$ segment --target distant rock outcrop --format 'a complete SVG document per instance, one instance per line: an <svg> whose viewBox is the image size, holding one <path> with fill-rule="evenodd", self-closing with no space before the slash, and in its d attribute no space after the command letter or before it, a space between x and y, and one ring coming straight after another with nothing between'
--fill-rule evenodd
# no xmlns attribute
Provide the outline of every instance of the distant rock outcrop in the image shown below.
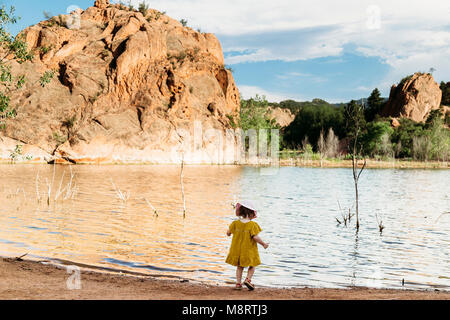
<svg viewBox="0 0 450 320"><path fill-rule="evenodd" d="M230 118L239 114L240 103L239 94L231 72L224 67L224 57L220 43L214 35L195 31L155 10L148 10L145 15L122 5L111 5L108 0L97 0L92 8L44 21L23 31L28 47L35 55L33 61L21 65L15 62L10 63L14 74L25 74L27 81L23 88L12 94L11 104L16 107L17 115L14 119L9 119L5 130L0 131L0 158L7 158L13 144L20 144L29 155L47 161L64 159L78 163L138 162L161 163L173 163L171 152L182 144L180 130L194 134L194 121L200 121L203 131L213 129L224 132L231 127ZM196 152L202 152L215 142L202 139L193 151L185 156L186 162L202 162ZM55 70L55 78L43 89L39 84L39 78L44 70Z"/></svg>
<svg viewBox="0 0 450 320"><path fill-rule="evenodd" d="M391 89L389 101L382 112L382 115L386 117L404 118L408 118L417 122L425 121L432 110L439 109L442 97L442 92L439 86L434 80L433 76L430 74L417 73L402 80L398 85L394 85Z"/></svg>
<svg viewBox="0 0 450 320"><path fill-rule="evenodd" d="M269 107L268 114L269 119L273 120L282 128L289 126L295 119L295 116L289 109L277 107Z"/></svg>

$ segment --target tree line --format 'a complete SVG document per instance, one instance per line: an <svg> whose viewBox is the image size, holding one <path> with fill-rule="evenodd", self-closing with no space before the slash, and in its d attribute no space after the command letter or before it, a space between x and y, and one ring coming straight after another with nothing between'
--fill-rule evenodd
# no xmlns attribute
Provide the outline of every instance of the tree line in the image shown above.
<svg viewBox="0 0 450 320"><path fill-rule="evenodd" d="M432 160L447 161L450 156L450 116L449 112L442 118L443 109L432 111L423 123L404 118L399 119L399 125L393 128L391 119L380 115L388 99L381 97L379 89L374 89L369 98L358 101L354 100L346 104L332 104L320 99L316 99L310 102L299 102L288 100L277 103L270 103L263 97L259 96L246 100L241 100L241 112L239 122L233 124L243 129L250 128L260 129L277 128L276 122L270 118L268 111L269 106L278 107L288 109L295 114L295 119L287 128L281 128L281 149L301 151L305 153L316 154L319 159L325 158L350 157L353 148L357 148L359 156L377 159L412 159L422 161ZM441 87L443 94L442 105L450 105L450 82L446 83L442 82ZM356 147L353 143L355 122L358 124L358 141Z"/></svg>

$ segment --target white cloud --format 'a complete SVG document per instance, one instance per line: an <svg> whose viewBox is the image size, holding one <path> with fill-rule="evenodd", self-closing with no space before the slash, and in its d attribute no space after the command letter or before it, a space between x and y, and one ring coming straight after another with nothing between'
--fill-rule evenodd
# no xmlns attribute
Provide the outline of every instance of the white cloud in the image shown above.
<svg viewBox="0 0 450 320"><path fill-rule="evenodd" d="M394 0L322 0L318 1L300 0L219 0L152 0L147 2L151 7L167 12L169 16L179 19L183 18L188 20L190 25L204 29L214 33L232 35L281 31L318 27L325 25L358 24L360 28L367 28L367 22L371 13L366 10L373 6L379 6L381 15L381 23L392 21L404 21L410 23L417 23L417 21L425 21L429 23L438 23L443 22L448 23L449 7L448 1L438 0ZM137 6L141 0L132 0L133 5Z"/></svg>
<svg viewBox="0 0 450 320"><path fill-rule="evenodd" d="M226 64L232 64L273 60L294 61L325 57L337 57L343 53L346 45L356 47L358 52L363 55L379 57L393 69L382 82L398 81L405 75L419 70L426 71L433 66L436 70L436 78L444 80L450 73L450 2L442 0L344 0L340 1L332 0L309 1L305 0L226 0L152 0L147 2L153 7L166 12L170 16L176 19L186 18L190 26L214 33L221 39L225 53L233 52L233 55L227 55ZM141 0L132 0L136 6Z"/></svg>
<svg viewBox="0 0 450 320"><path fill-rule="evenodd" d="M270 92L267 91L259 87L255 86L239 85L238 87L241 95L244 99L248 99L256 96L257 95L261 96L265 96L268 101L271 102L279 102L290 99L291 99L299 101L307 100L302 97L297 95L291 95L282 93Z"/></svg>
<svg viewBox="0 0 450 320"><path fill-rule="evenodd" d="M306 79L312 82L317 83L321 83L326 82L329 80L327 78L307 73L293 72L288 72L283 74L279 74L274 77L278 78L276 79L285 80Z"/></svg>

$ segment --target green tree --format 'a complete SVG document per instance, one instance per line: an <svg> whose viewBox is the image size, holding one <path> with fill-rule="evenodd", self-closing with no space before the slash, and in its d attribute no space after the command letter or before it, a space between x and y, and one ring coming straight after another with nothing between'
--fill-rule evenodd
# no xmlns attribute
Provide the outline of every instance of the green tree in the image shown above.
<svg viewBox="0 0 450 320"><path fill-rule="evenodd" d="M277 107L289 109L293 114L296 114L301 111L302 108L309 107L335 107L335 105L333 105L321 99L314 99L311 101L299 102L292 100L286 100L279 103L273 103L273 105Z"/></svg>
<svg viewBox="0 0 450 320"><path fill-rule="evenodd" d="M450 106L450 82L444 83L446 82L441 82L440 86L442 93L442 100L441 104L444 105Z"/></svg>
<svg viewBox="0 0 450 320"><path fill-rule="evenodd" d="M14 60L21 64L22 63L32 60L33 56L28 52L26 43L23 41L23 37L17 36L16 37L12 36L8 30L8 25L17 23L18 18L14 16L15 12L14 6L8 10L4 5L0 9L0 91L0 128L4 127L7 119L15 117L16 111L10 104L10 95L12 91L19 89L23 86L25 79L24 75L14 76L11 71L11 66L7 62L9 57L12 56Z"/></svg>
<svg viewBox="0 0 450 320"><path fill-rule="evenodd" d="M255 97L247 100L241 100L240 118L238 123L238 127L245 131L251 129L259 130L260 129L271 129L277 127L275 120L269 119L268 114L269 103L264 96L257 95Z"/></svg>
<svg viewBox="0 0 450 320"><path fill-rule="evenodd" d="M256 95L255 97L247 100L241 99L240 116L237 125L233 125L238 127L244 131L255 130L257 134L257 138L259 139L259 129L266 129L268 133L267 140L270 144L271 138L271 129L279 129L279 127L274 119L270 119L268 115L269 102L267 101L265 96Z"/></svg>
<svg viewBox="0 0 450 320"><path fill-rule="evenodd" d="M368 122L372 121L374 120L376 115L380 114L385 104L385 102L381 95L380 91L376 88L372 92L367 102L367 107L365 111L365 117Z"/></svg>
<svg viewBox="0 0 450 320"><path fill-rule="evenodd" d="M13 60L20 64L33 60L33 54L28 51L27 45L22 35L14 36L8 31L8 26L17 23L19 18L15 17L15 9L13 6L8 10L4 5L0 9L0 129L5 128L7 119L14 118L17 113L15 108L11 106L10 99L11 93L16 90L22 88L25 83L25 75L13 75L11 69L10 61ZM42 87L49 83L54 76L54 71L46 71L38 81Z"/></svg>
<svg viewBox="0 0 450 320"><path fill-rule="evenodd" d="M285 129L283 139L286 148L298 148L305 137L309 137L309 140L314 144L314 148L318 150L318 142L322 129L325 133L331 128L338 137L343 138L346 136L344 125L344 108L337 108L328 104L326 105L308 105L301 107L292 123Z"/></svg>

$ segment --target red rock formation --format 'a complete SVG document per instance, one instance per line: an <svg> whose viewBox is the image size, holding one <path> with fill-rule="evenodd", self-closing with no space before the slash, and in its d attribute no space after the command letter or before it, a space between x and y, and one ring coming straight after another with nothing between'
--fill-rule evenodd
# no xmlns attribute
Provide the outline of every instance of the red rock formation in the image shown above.
<svg viewBox="0 0 450 320"><path fill-rule="evenodd" d="M382 113L383 116L388 117L399 117L408 118L417 122L425 121L427 118L431 110L439 109L442 97L442 92L439 86L434 80L432 74L425 74L417 73L412 76L403 80L399 85L394 85L391 89L390 97L388 102Z"/></svg>
<svg viewBox="0 0 450 320"><path fill-rule="evenodd" d="M97 0L94 7L40 23L23 31L29 49L36 53L33 62L20 65L11 61L12 70L16 74L25 74L27 79L26 86L12 95L12 103L16 108L18 117L8 120L6 129L0 133L0 159L8 156L10 148L2 141L1 137L8 138L8 145L13 145L12 141L25 146L24 150L39 150L39 157L47 153L46 159L69 159L76 162L95 162L100 159L104 162L141 162L162 163L173 162L171 152L181 145L179 130L194 133L194 121L200 121L204 130L213 128L223 132L230 127L229 115L237 116L240 104L239 95L231 72L224 68L224 58L220 43L214 35L197 32L155 10L148 10L146 16L119 5L110 5L108 0ZM39 84L39 77L44 70L56 70L55 78L43 89ZM186 156L186 162L200 162L194 153ZM199 147L200 152L208 147L204 141ZM79 18L79 25L74 27L70 22ZM37 157L37 153L30 151L30 155Z"/></svg>
<svg viewBox="0 0 450 320"><path fill-rule="evenodd" d="M277 107L269 107L268 115L269 119L273 120L282 128L284 128L288 126L295 120L295 116L289 109Z"/></svg>

